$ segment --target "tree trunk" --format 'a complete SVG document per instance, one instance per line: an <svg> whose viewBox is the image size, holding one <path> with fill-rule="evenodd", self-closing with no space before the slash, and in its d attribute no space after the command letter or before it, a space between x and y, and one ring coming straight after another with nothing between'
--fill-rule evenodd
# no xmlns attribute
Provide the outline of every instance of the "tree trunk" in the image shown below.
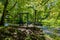
<svg viewBox="0 0 60 40"><path fill-rule="evenodd" d="M2 25L4 25L4 19L6 15L8 3L8 0L5 1L5 2L3 11L0 23L0 27Z"/></svg>

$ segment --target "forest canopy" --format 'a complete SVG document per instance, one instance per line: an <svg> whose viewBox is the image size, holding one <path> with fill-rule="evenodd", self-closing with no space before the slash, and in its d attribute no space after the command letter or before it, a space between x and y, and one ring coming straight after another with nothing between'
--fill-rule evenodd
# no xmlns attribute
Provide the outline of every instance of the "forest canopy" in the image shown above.
<svg viewBox="0 0 60 40"><path fill-rule="evenodd" d="M60 9L59 8L60 8L60 4L59 3L60 3L60 0L8 0L7 8L6 9L8 12L6 12L4 20L5 22L8 22L8 19L10 21L9 23L17 23L17 20L19 22L20 18L18 16L20 13L26 13L26 12L30 14L28 14L29 17L28 17L30 22L35 22L33 20L35 16L34 16L34 13L36 9L36 15L37 15L36 18L37 20L35 21L39 22L44 25L43 26L60 26L60 16L59 16L60 15ZM3 20L1 18L3 14L4 4L5 4L6 0L0 0L0 14L1 16L0 16L0 20ZM24 14L23 19L25 23L27 19L26 19L26 14ZM13 14L13 15L12 15ZM8 17L7 16L8 16ZM6 17L7 17L7 18Z"/></svg>

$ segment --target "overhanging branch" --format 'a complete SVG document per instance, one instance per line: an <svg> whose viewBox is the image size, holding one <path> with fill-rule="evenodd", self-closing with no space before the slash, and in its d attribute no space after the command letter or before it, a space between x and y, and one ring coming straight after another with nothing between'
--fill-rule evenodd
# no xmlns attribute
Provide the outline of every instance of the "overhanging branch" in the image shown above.
<svg viewBox="0 0 60 40"><path fill-rule="evenodd" d="M9 10L9 11L13 9L15 6L17 2L15 2L15 3Z"/></svg>

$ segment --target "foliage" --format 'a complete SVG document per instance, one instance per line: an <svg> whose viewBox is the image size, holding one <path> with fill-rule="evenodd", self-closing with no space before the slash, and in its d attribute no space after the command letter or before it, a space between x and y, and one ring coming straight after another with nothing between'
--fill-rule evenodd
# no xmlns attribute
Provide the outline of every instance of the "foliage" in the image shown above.
<svg viewBox="0 0 60 40"><path fill-rule="evenodd" d="M59 17L60 12L59 9L60 11L59 6L59 0L58 1L56 0L44 0L46 1L42 0L33 0L35 1L31 0L21 0L23 1L19 0L9 0L8 6L7 9L9 12L7 14L9 19L5 20L7 21L8 20L12 23L14 23L18 21L19 21L19 19L18 15L22 12L23 13L24 11L24 13L28 12L29 14L29 21L34 22L33 20L34 18L34 10L38 10L37 11L36 15L38 15L37 18L37 22L38 22L42 23L43 21L43 25L46 24L44 20L48 21L46 22L51 21L48 23L51 24L51 25L49 26L53 26L55 24L57 25L55 25L55 26L59 26L59 23L57 23L57 24L56 23L58 20L60 20L60 15ZM5 2L3 1L1 2L0 1L1 6L0 7L1 8L0 11L0 15L1 15L3 8L4 3L3 5L2 2ZM13 3L17 2L15 6L10 10L10 8L15 4ZM27 20L25 16L23 16L24 23L25 21L26 23L26 19ZM53 19L55 21L57 21L52 23L55 23L54 24L53 24L50 23L53 22L51 20ZM46 25L47 27L48 25L48 24ZM13 15L12 16L12 14L13 14ZM41 22L41 20L42 20L42 21Z"/></svg>

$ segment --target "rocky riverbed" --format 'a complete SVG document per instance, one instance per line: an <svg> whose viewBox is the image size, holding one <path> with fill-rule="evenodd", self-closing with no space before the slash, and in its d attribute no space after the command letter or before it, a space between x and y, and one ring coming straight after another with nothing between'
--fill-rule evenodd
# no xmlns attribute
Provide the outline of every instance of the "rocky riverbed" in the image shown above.
<svg viewBox="0 0 60 40"><path fill-rule="evenodd" d="M5 28L1 28L0 31L0 40L45 40L45 37L42 30L40 28L34 27L27 27L29 28L23 27L17 28L11 27L7 27Z"/></svg>

